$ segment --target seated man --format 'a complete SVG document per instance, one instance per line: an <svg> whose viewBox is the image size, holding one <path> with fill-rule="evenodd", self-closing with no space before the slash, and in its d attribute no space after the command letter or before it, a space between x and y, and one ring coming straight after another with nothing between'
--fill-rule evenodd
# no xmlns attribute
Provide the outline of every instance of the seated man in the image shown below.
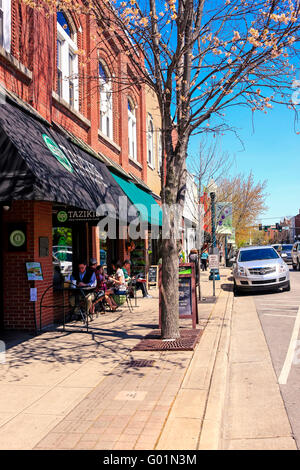
<svg viewBox="0 0 300 470"><path fill-rule="evenodd" d="M77 287L96 287L97 281L95 272L91 268L87 266L85 261L80 261L78 264L78 269L74 270L70 278L71 284L74 288ZM87 293L86 299L87 305L87 311L92 314L92 303L94 299L94 293ZM73 308L76 302L75 296L70 296L70 303Z"/></svg>
<svg viewBox="0 0 300 470"><path fill-rule="evenodd" d="M141 289L144 298L150 298L152 297L148 294L146 286L146 283L142 282L137 279L136 280L136 290L137 290ZM125 260L123 263L122 269L124 273L125 281L128 282L131 280L131 279L128 273L128 269L130 268L130 264L131 264L129 260Z"/></svg>

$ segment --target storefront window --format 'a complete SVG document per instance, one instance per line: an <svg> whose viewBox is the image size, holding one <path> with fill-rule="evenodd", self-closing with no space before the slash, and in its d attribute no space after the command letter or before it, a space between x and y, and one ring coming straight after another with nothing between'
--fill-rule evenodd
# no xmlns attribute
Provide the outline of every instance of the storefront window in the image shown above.
<svg viewBox="0 0 300 470"><path fill-rule="evenodd" d="M146 266L145 240L143 239L139 239L134 242L135 244L135 249L131 252L130 256L131 266L131 274L134 275L141 273L145 274Z"/></svg>
<svg viewBox="0 0 300 470"><path fill-rule="evenodd" d="M99 237L100 247L100 265L107 266L107 251L108 251L106 234L105 232L101 232Z"/></svg>
<svg viewBox="0 0 300 470"><path fill-rule="evenodd" d="M66 276L72 273L73 267L73 260L72 237L72 229L64 227L57 227L53 229L53 244L52 253L59 262L60 266L61 273Z"/></svg>

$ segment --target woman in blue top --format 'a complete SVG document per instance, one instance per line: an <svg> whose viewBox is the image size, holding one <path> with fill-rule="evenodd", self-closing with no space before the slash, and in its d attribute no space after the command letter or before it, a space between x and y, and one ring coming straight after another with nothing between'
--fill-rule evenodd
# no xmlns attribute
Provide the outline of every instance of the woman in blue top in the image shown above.
<svg viewBox="0 0 300 470"><path fill-rule="evenodd" d="M201 263L202 271L206 271L207 270L208 254L206 251L203 251L201 255Z"/></svg>

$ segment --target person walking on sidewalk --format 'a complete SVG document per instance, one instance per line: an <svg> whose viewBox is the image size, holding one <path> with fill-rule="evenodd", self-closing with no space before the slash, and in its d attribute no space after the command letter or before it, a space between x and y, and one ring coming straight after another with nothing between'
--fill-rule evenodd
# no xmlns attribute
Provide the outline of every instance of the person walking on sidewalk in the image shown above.
<svg viewBox="0 0 300 470"><path fill-rule="evenodd" d="M202 252L201 257L201 263L202 271L207 271L208 255L207 251L206 250Z"/></svg>

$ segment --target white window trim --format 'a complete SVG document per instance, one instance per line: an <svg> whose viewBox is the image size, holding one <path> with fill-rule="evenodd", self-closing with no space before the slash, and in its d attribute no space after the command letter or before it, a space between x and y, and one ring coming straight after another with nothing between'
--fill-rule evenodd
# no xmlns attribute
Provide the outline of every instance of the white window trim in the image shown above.
<svg viewBox="0 0 300 470"><path fill-rule="evenodd" d="M129 158L135 162L137 162L137 133L136 118L135 114L133 114L128 108L128 152ZM132 151L132 146L134 149L133 153Z"/></svg>
<svg viewBox="0 0 300 470"><path fill-rule="evenodd" d="M65 101L70 105L69 86L69 51L74 55L74 64L73 76L72 80L74 85L74 104L73 106L75 110L79 111L79 98L78 63L78 56L75 52L77 51L77 36L78 35L74 34L74 40L71 39L59 23L57 21L57 39L61 41L61 60L62 82L62 91L61 98Z"/></svg>
<svg viewBox="0 0 300 470"><path fill-rule="evenodd" d="M160 129L157 133L157 160L158 164L157 169L159 175L161 175L162 156L162 133Z"/></svg>
<svg viewBox="0 0 300 470"><path fill-rule="evenodd" d="M108 81L104 81L99 74L100 88L100 131L107 137L113 141L113 105L112 88L111 79L107 73ZM107 72L107 67L102 61L98 62L101 64L106 74ZM110 98L111 99L107 100L107 95L110 94ZM107 117L108 119L108 127L107 124Z"/></svg>
<svg viewBox="0 0 300 470"><path fill-rule="evenodd" d="M11 52L11 0L2 0L2 7L1 9L3 13L3 45L0 45L1 46L9 53Z"/></svg>
<svg viewBox="0 0 300 470"><path fill-rule="evenodd" d="M155 169L154 147L154 125L153 120L151 115L148 116L147 141L147 162L149 166L151 169ZM150 126L152 126L152 130L150 130ZM151 158L148 157L151 155Z"/></svg>

